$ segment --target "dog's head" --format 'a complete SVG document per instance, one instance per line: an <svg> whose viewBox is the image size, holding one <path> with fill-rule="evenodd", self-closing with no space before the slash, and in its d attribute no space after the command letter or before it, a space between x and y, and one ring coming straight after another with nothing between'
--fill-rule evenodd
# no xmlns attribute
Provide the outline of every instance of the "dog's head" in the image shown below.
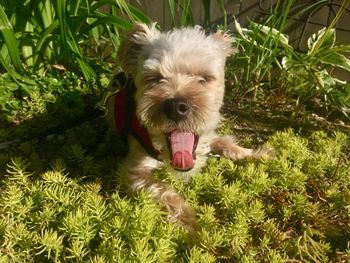
<svg viewBox="0 0 350 263"><path fill-rule="evenodd" d="M144 24L136 24L121 43L118 55L123 70L134 78L137 89L135 97L136 101L136 113L140 121L148 130L151 136L160 144L162 149L168 151L169 161L173 168L184 171L193 168L195 161L195 151L198 140L203 134L207 134L215 130L220 119L219 110L223 103L224 89L224 71L225 59L235 51L231 46L233 41L230 36L220 31L207 35L200 27L175 29L169 32L162 33L156 29L155 24L148 26Z"/></svg>

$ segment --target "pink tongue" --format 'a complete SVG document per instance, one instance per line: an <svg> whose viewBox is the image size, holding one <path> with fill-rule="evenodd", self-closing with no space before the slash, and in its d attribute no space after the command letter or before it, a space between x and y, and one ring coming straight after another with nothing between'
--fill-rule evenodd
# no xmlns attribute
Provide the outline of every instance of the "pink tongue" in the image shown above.
<svg viewBox="0 0 350 263"><path fill-rule="evenodd" d="M195 164L194 159L192 154L194 145L194 136L192 133L186 132L175 131L171 133L170 137L170 141L172 161L171 165L176 169L181 170L188 170L194 167Z"/></svg>

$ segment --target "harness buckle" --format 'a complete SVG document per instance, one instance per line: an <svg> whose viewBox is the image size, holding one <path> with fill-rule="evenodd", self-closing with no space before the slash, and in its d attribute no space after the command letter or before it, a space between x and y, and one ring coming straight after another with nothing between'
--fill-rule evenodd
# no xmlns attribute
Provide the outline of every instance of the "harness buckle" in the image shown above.
<svg viewBox="0 0 350 263"><path fill-rule="evenodd" d="M97 108L104 112L104 116L106 116L108 112L107 103L108 99L112 96L118 93L122 88L126 87L127 83L127 79L126 75L122 72L121 72L114 74L109 83L107 88L104 91L101 100L96 104Z"/></svg>

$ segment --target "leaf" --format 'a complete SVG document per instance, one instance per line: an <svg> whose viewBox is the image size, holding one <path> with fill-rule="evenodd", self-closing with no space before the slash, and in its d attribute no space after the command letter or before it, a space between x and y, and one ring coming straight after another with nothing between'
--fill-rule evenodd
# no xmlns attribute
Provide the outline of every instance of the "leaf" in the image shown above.
<svg viewBox="0 0 350 263"><path fill-rule="evenodd" d="M27 41L30 39L28 38L23 37L23 44L21 48L22 48L22 54L24 58L24 61L27 66L33 66L33 45L32 41ZM25 30L26 32L30 32L32 33L34 28L32 23L31 25L31 23L27 21L26 23ZM27 43L28 42L30 43Z"/></svg>
<svg viewBox="0 0 350 263"><path fill-rule="evenodd" d="M224 28L227 28L227 13L225 7L225 1L223 0L217 0L217 2L223 15L224 21Z"/></svg>
<svg viewBox="0 0 350 263"><path fill-rule="evenodd" d="M276 29L268 26L256 24L257 23L252 23L258 26L256 27L259 28L261 32L268 36L270 35L271 38L271 36L273 37L284 46L288 46L286 47L292 48L289 44L289 40L287 35L283 34L283 33Z"/></svg>
<svg viewBox="0 0 350 263"><path fill-rule="evenodd" d="M334 46L336 36L335 33L335 29L333 28L331 29L323 28L316 33L315 33L307 40L308 48L309 49L307 54L314 54L318 52L320 50L328 49Z"/></svg>
<svg viewBox="0 0 350 263"><path fill-rule="evenodd" d="M49 37L52 36L52 32L59 26L59 21L57 20L55 20L51 25L42 32L41 31L40 37L37 42L36 45L34 52L34 65L37 66L37 64L39 57L40 53L43 49L44 48L46 49L48 46L50 42L45 46L44 45L44 44Z"/></svg>
<svg viewBox="0 0 350 263"><path fill-rule="evenodd" d="M88 32L93 28L100 25L112 24L121 29L126 30L130 29L132 26L132 24L128 21L123 18L110 15L101 13L102 12L97 12L88 16L90 18L96 18L96 21L92 23L87 27L83 30L87 30L85 31Z"/></svg>
<svg viewBox="0 0 350 263"><path fill-rule="evenodd" d="M329 52L335 52L346 53L350 53L350 45L339 45L335 46L327 50Z"/></svg>
<svg viewBox="0 0 350 263"><path fill-rule="evenodd" d="M322 70L320 73L324 82L325 86L327 86L329 87L337 85L337 84L342 85L346 85L346 81L343 81L337 78L330 75L327 70Z"/></svg>
<svg viewBox="0 0 350 263"><path fill-rule="evenodd" d="M243 38L244 36L243 30L238 21L234 18L235 29L237 30L238 34L242 36Z"/></svg>
<svg viewBox="0 0 350 263"><path fill-rule="evenodd" d="M33 85L37 84L36 83L35 80L28 78L19 73L14 69L12 65L8 64L1 54L0 55L0 63L11 77L13 80L23 88L25 89L26 84Z"/></svg>
<svg viewBox="0 0 350 263"><path fill-rule="evenodd" d="M53 22L54 17L53 10L54 8L50 0L46 0L42 1L39 1L38 6L39 12L41 16L43 25L44 27L45 28L49 27Z"/></svg>
<svg viewBox="0 0 350 263"><path fill-rule="evenodd" d="M348 71L350 71L350 60L343 55L336 52L332 53L328 53L330 54L323 56L319 58L321 62L322 62L325 64L331 65L335 67L339 67L344 69Z"/></svg>
<svg viewBox="0 0 350 263"><path fill-rule="evenodd" d="M211 18L211 9L210 11L211 0L202 0L202 4L204 9L204 25L206 25L206 26L210 24Z"/></svg>
<svg viewBox="0 0 350 263"><path fill-rule="evenodd" d="M289 69L293 64L293 59L292 61L289 57L285 56L282 58L282 59L281 63L283 68L285 69Z"/></svg>
<svg viewBox="0 0 350 263"><path fill-rule="evenodd" d="M59 21L60 33L62 40L63 48L66 49L68 48L67 39L67 27L66 8L66 2L63 0L57 0L57 7L56 5L58 18Z"/></svg>
<svg viewBox="0 0 350 263"><path fill-rule="evenodd" d="M133 15L136 18L141 21L145 23L150 23L152 22L151 18L144 13L140 10L131 5L128 5L130 11Z"/></svg>
<svg viewBox="0 0 350 263"><path fill-rule="evenodd" d="M19 44L15 36L15 33L11 24L6 14L2 5L0 3L0 30L4 38L8 51L12 63L15 69L20 72L22 71L22 67L19 50ZM5 64L3 66L6 68Z"/></svg>
<svg viewBox="0 0 350 263"><path fill-rule="evenodd" d="M249 33L252 34L254 33L250 30L246 28L242 28L238 21L234 18L235 29L236 29L238 34L245 40L249 42L254 40L249 36ZM257 46L257 43L256 44Z"/></svg>

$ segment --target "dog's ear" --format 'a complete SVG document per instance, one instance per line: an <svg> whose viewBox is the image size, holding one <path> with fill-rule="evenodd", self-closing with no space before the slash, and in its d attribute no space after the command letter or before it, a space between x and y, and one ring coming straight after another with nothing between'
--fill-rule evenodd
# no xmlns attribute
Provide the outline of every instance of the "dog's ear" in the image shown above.
<svg viewBox="0 0 350 263"><path fill-rule="evenodd" d="M235 48L234 48L232 44L235 42L234 38L226 32L220 30L215 33L211 34L210 37L219 44L225 57L227 57L237 53L239 51Z"/></svg>
<svg viewBox="0 0 350 263"><path fill-rule="evenodd" d="M156 23L154 23L149 26L145 24L141 23L135 23L132 29L127 32L125 36L121 42L117 53L117 57L122 68L125 73L132 73L136 70L138 58L143 48L147 45L152 42L152 40L159 36L160 32L156 28Z"/></svg>

